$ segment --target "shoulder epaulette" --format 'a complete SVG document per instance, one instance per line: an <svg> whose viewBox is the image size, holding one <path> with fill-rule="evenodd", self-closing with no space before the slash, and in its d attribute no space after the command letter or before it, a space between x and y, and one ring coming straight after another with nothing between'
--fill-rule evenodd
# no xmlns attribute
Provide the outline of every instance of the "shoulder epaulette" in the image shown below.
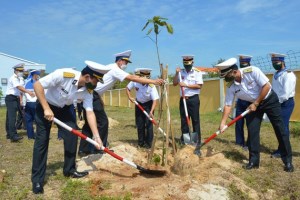
<svg viewBox="0 0 300 200"><path fill-rule="evenodd" d="M149 84L149 85L151 88L154 87L154 84Z"/></svg>
<svg viewBox="0 0 300 200"><path fill-rule="evenodd" d="M244 73L248 73L253 71L252 67L249 67L243 70Z"/></svg>
<svg viewBox="0 0 300 200"><path fill-rule="evenodd" d="M229 82L228 82L226 86L229 88L230 88L233 83L233 81Z"/></svg>
<svg viewBox="0 0 300 200"><path fill-rule="evenodd" d="M70 72L63 72L63 77L66 78L74 78L75 76L75 74Z"/></svg>
<svg viewBox="0 0 300 200"><path fill-rule="evenodd" d="M200 72L202 71L197 68L193 67L194 70L198 72Z"/></svg>

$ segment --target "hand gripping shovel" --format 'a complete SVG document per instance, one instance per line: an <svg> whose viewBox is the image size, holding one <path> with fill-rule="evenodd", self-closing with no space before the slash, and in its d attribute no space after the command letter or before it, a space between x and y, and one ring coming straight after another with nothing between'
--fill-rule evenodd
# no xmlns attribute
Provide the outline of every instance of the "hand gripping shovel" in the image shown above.
<svg viewBox="0 0 300 200"><path fill-rule="evenodd" d="M189 133L183 133L183 139L185 144L188 144L197 143L198 137L198 133L196 132L192 132L191 134L191 126L190 119L188 115L187 104L186 105L186 100L184 92L184 87L180 86L181 88L182 95L184 107L186 119L187 124L189 129ZM178 75L179 77L179 81L182 82L182 79L180 71Z"/></svg>
<svg viewBox="0 0 300 200"><path fill-rule="evenodd" d="M111 151L107 148L103 146L102 146L99 148L113 157L133 167L137 169L142 173L160 176L162 176L166 174L166 171L164 170L156 170L146 169L120 156ZM54 118L54 122L60 126L71 132L72 134L76 135L90 143L97 147L99 147L99 144L95 141L85 135L81 132L72 128L56 118Z"/></svg>
<svg viewBox="0 0 300 200"><path fill-rule="evenodd" d="M199 145L197 145L194 151L194 155L195 154L199 156L201 154L200 152L200 148L206 144L211 140L215 138L215 137L221 133L223 133L226 129L237 121L244 117L246 115L251 111L249 110L244 111L242 114L241 114L235 118L226 125L224 126L222 130L219 130L217 131L208 138L202 143Z"/></svg>
<svg viewBox="0 0 300 200"><path fill-rule="evenodd" d="M134 101L134 102L136 105L146 116L155 126L158 126L157 122L152 118L150 116L139 103L135 100ZM165 138L166 136L166 134L159 126L158 129L163 135L164 133Z"/></svg>
<svg viewBox="0 0 300 200"><path fill-rule="evenodd" d="M139 103L135 100L134 101L134 102L136 105L146 116L158 129L165 137L167 136L165 132L164 132L162 128L158 127L158 125L156 121L152 118L150 116ZM169 140L169 141L172 145L172 140L170 139Z"/></svg>

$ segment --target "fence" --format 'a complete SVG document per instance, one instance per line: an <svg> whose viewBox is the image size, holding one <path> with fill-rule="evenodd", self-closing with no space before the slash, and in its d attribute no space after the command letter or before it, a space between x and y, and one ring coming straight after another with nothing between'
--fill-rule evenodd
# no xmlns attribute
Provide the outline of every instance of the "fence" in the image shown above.
<svg viewBox="0 0 300 200"><path fill-rule="evenodd" d="M267 73L272 73L274 72L274 68L272 67L271 58L269 54L266 54L268 55L255 57L251 59L251 64L255 66L260 68L264 73L269 74ZM286 53L285 62L288 69L293 70L299 70L300 68L300 52L296 52L291 50Z"/></svg>
<svg viewBox="0 0 300 200"><path fill-rule="evenodd" d="M224 97L226 86L222 79L217 78L213 79L204 80L204 84L200 94L200 113L203 114L211 112L216 112L220 107L222 108L224 104ZM106 105L114 106L131 107L135 106L128 99L126 95L125 89L118 89L116 90L109 90L105 92L102 96L103 100ZM179 108L179 86L175 87L171 84L169 87L169 104L170 108ZM295 108L293 113L291 117L291 121L300 121L300 107L297 103L297 100L300 100L300 84L298 80L296 86L295 104ZM300 71L293 71L299 81L300 75ZM267 74L270 80L272 80L272 74ZM131 95L135 95L133 91ZM160 90L159 86L157 90Z"/></svg>

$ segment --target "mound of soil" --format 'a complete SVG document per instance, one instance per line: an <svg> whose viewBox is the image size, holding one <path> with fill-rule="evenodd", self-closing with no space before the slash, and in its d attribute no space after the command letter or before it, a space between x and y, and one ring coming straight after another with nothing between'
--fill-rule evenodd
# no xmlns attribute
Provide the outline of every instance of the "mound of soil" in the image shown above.
<svg viewBox="0 0 300 200"><path fill-rule="evenodd" d="M229 199L227 187L231 184L237 184L239 188L251 195L252 198L258 198L257 193L253 190L245 185L242 180L230 173L230 168L235 165L221 153L214 153L211 149L208 153L205 149L200 158L193 154L194 147L187 146L177 152L175 156L169 159L170 164L164 167L158 166L168 172L165 176L158 176L141 173L137 169L122 162L107 154L90 155L81 159L78 163L78 170L83 171L85 170L91 173L86 179L92 181L93 185L90 192L95 195L105 195L117 197L124 196L131 192L133 199L222 199ZM147 164L148 151L136 148L127 144L121 143L116 145L113 149L115 153L145 168L149 167Z"/></svg>

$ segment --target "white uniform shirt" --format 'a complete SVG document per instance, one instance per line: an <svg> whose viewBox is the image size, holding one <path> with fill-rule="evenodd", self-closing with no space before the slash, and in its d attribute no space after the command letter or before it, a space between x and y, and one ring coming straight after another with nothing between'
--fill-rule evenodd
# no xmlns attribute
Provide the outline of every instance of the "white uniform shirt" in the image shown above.
<svg viewBox="0 0 300 200"><path fill-rule="evenodd" d="M186 72L185 68L184 70L183 68L180 73L181 73L181 77L183 82L188 85L197 84L203 84L202 73L202 72L194 68L192 68L190 72ZM185 87L184 88L184 93L186 97L189 97L198 94L200 94L200 89L193 89ZM180 96L182 96L182 92L180 88ZM177 80L180 81L180 80L181 79Z"/></svg>
<svg viewBox="0 0 300 200"><path fill-rule="evenodd" d="M289 71L285 71L285 72L276 79L278 80L276 80L273 75L272 83L272 87L274 91L278 96L280 104L281 103L282 103L290 98L295 96L296 78L295 74L293 72Z"/></svg>
<svg viewBox="0 0 300 200"><path fill-rule="evenodd" d="M136 92L136 98L138 102L145 103L151 100L155 100L159 99L159 96L156 87L152 84L144 84L144 85L140 83L134 82L131 81L127 86L128 89L131 90L133 89L131 88L135 88Z"/></svg>
<svg viewBox="0 0 300 200"><path fill-rule="evenodd" d="M64 69L59 69L40 79L39 81L45 90L45 95L47 100L50 104L61 108L67 105L71 105L75 99L83 99L83 106L86 110L93 111L93 106L92 102L94 96L87 91L86 87L82 87L78 90L78 81L80 77L81 73L69 68ZM64 78L64 72L76 74L74 78Z"/></svg>
<svg viewBox="0 0 300 200"><path fill-rule="evenodd" d="M265 74L258 68L254 66L250 66L245 68L239 69L241 73L241 83L239 83L235 81L228 87L227 86L225 101L225 105L231 106L233 104L234 96L236 96L236 98L250 102L254 102L258 97L259 96L263 86L269 82L269 80ZM266 99L270 93L271 89L268 93L265 98Z"/></svg>
<svg viewBox="0 0 300 200"><path fill-rule="evenodd" d="M14 95L19 97L21 93L21 91L16 87L20 86L23 86L24 84L24 79L21 77L19 77L15 74L14 74L9 78L7 86L6 95Z"/></svg>
<svg viewBox="0 0 300 200"><path fill-rule="evenodd" d="M113 87L113 86L118 80L122 82L129 74L118 67L116 63L112 63L112 64L107 65L111 70L104 74L103 79L103 84L99 82L98 82L97 86L94 90L99 94L101 95L102 94L106 91Z"/></svg>

